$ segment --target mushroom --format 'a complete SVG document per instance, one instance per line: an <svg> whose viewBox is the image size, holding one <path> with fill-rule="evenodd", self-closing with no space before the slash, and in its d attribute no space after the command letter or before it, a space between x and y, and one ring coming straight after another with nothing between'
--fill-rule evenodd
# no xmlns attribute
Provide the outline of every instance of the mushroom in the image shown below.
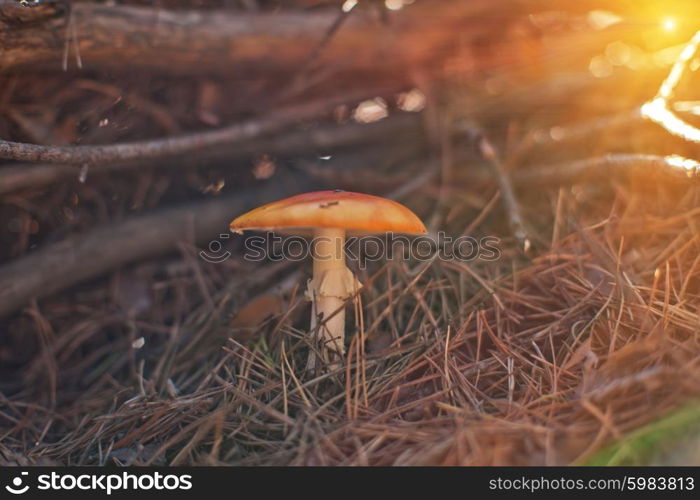
<svg viewBox="0 0 700 500"><path fill-rule="evenodd" d="M345 261L345 239L347 234L358 235L389 232L412 234L426 234L425 226L415 214L404 206L394 201L372 195L338 190L329 190L302 194L264 205L238 217L230 225L231 231L255 230L278 231L286 233L312 237L313 277L308 282L307 297L312 303L311 331L321 346L320 352L323 359L332 367L344 357L345 303L348 298L355 295L362 285L347 267ZM313 354L309 359L309 368L313 369L316 363Z"/></svg>

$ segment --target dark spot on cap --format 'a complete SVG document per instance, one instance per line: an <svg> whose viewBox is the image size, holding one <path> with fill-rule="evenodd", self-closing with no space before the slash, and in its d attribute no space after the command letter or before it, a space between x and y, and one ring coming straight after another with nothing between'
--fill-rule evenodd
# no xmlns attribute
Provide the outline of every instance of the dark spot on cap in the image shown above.
<svg viewBox="0 0 700 500"><path fill-rule="evenodd" d="M339 205L340 202L338 201L333 201L331 202L323 203L319 205L319 208L326 209L330 207L335 205Z"/></svg>

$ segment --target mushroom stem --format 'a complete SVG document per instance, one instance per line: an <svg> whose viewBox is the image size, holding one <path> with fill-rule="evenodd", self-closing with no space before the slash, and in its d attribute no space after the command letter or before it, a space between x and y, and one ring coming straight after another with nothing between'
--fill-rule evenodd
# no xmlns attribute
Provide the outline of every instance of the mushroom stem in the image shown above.
<svg viewBox="0 0 700 500"><path fill-rule="evenodd" d="M308 293L312 303L311 331L315 333L319 345L322 358L331 366L335 366L343 359L344 353L345 318L345 303L361 286L352 273L346 266L344 249L345 241L345 230L333 228L318 228L314 230L313 247L313 278L309 283ZM308 367L312 369L316 366L313 354L310 358Z"/></svg>

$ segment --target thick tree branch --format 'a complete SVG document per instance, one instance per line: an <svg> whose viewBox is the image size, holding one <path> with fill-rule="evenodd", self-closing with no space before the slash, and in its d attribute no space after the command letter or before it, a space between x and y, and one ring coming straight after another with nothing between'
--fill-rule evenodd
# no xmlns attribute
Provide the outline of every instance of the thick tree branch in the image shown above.
<svg viewBox="0 0 700 500"><path fill-rule="evenodd" d="M179 241L186 241L191 235L197 243L228 231L228 224L235 215L260 203L310 188L310 181L303 179L291 179L275 175L264 188L242 192L233 197L160 211L156 213L133 218L111 226L105 226L86 234L75 236L47 246L24 257L11 262L0 269L0 317L12 313L32 299L44 297L77 283L100 275L112 269L136 260L173 251Z"/></svg>
<svg viewBox="0 0 700 500"><path fill-rule="evenodd" d="M22 13L24 19L13 19L8 10L17 10L16 6L5 5L0 12L0 46L3 50L0 71L12 68L37 69L61 68L66 42L73 56L78 49L83 67L112 66L144 67L168 71L231 72L263 69L289 71L300 67L324 40L325 35L338 19L339 9L305 10L284 10L275 12L191 11L117 5L111 6L80 2L73 4L71 11L77 40L65 28L66 22L60 9L37 11L36 19L27 19L27 8ZM405 75L407 68L428 64L455 33L473 38L486 34L493 28L473 21L466 31L464 21L489 6L488 2L449 2L420 2L393 15L388 25L381 23L372 9L352 13L321 53L316 54L320 62L332 62L335 67L378 71L388 75Z"/></svg>

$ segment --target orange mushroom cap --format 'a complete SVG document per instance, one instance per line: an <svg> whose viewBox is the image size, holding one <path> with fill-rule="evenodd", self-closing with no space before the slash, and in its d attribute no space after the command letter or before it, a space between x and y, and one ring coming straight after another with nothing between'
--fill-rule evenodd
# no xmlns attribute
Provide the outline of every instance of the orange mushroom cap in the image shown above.
<svg viewBox="0 0 700 500"><path fill-rule="evenodd" d="M426 228L419 218L410 210L397 202L376 196L339 190L329 190L301 194L261 206L236 218L230 225L231 231L254 230L274 230L281 229L287 232L301 232L313 228L342 228L352 232L369 233L394 232L413 234L426 234Z"/></svg>

